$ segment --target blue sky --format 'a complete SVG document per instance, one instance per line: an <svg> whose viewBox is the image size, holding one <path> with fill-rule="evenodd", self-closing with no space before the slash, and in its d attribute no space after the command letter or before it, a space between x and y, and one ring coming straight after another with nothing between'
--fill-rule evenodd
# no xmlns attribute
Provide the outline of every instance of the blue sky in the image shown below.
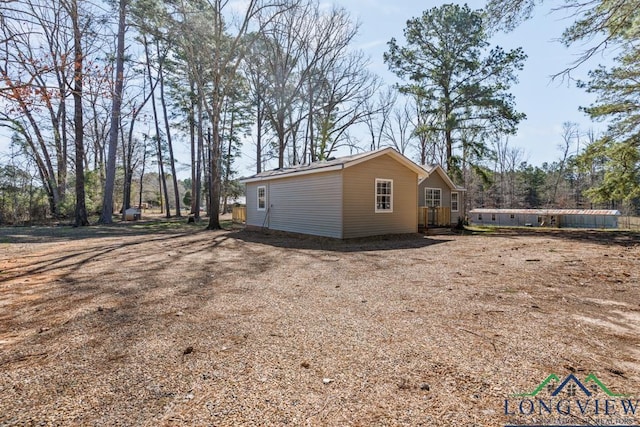
<svg viewBox="0 0 640 427"><path fill-rule="evenodd" d="M522 47L528 56L524 69L519 75L519 84L511 89L515 96L517 109L527 115L527 120L521 123L517 135L510 137L509 145L521 147L525 150L525 160L534 165L555 161L561 156L558 146L561 142L562 123L569 121L578 123L583 132L591 128L597 131L605 131L605 125L591 122L585 114L579 111L579 106L587 106L595 100L594 96L576 87L575 82L552 81L550 76L563 70L576 59L581 50L580 46L565 48L557 39L573 20L565 18L561 12L550 13L548 8L539 7L531 20L525 22L512 33L495 35L491 42L492 46L498 45L506 49ZM394 82L395 76L389 72L381 57L387 48L386 43L394 36L402 46L404 42L403 33L408 19L420 16L423 11L445 4L439 1L383 0L341 0L336 3L347 9L361 24L358 44L371 58L371 69L390 83ZM600 63L610 61L607 57L597 56L572 73L573 78L586 80L589 69L594 68ZM475 0L466 2L471 9L482 9L485 1Z"/></svg>

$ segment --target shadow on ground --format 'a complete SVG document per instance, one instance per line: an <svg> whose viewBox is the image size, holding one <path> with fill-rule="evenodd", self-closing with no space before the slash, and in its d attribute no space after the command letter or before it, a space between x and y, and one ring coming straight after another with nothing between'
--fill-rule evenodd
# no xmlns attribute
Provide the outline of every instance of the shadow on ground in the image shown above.
<svg viewBox="0 0 640 427"><path fill-rule="evenodd" d="M0 243L16 244L23 243L48 243L58 241L71 241L84 239L156 235L169 235L188 234L203 231L208 224L203 221L196 223L188 223L186 218L173 218L168 220L159 220L128 222L119 222L109 225L94 225L86 227L74 227L70 225L0 227Z"/></svg>
<svg viewBox="0 0 640 427"><path fill-rule="evenodd" d="M413 234L391 235L341 240L337 239L269 231L253 231L242 230L229 233L228 237L250 243L257 243L281 248L317 250L341 252L358 252L392 250L411 249L426 247L449 241L445 236L439 236L435 238L417 233Z"/></svg>

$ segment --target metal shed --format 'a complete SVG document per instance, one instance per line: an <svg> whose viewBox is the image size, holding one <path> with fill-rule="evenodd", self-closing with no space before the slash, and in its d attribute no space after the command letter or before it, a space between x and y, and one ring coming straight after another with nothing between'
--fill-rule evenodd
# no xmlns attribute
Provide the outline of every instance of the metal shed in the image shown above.
<svg viewBox="0 0 640 427"><path fill-rule="evenodd" d="M588 210L566 209L501 209L479 208L470 211L470 222L476 225L507 226L519 226L565 228L589 228L612 229L618 228L618 217L622 214L617 210Z"/></svg>

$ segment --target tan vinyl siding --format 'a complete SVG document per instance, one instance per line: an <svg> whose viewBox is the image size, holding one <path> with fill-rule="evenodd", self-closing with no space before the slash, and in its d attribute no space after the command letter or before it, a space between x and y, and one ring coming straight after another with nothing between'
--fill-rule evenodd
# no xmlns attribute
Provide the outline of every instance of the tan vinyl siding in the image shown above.
<svg viewBox="0 0 640 427"><path fill-rule="evenodd" d="M270 180L268 205L270 210L269 215L269 229L338 238L342 238L342 180L340 171L335 172L319 173L289 178Z"/></svg>
<svg viewBox="0 0 640 427"><path fill-rule="evenodd" d="M413 233L417 232L417 174L387 155L383 155L366 162L346 168L343 173L344 203L343 223L344 229L343 237L347 238L389 234ZM393 213L375 213L375 178L393 180Z"/></svg>
<svg viewBox="0 0 640 427"><path fill-rule="evenodd" d="M266 204L268 209L269 203L269 182L257 182L255 183L246 183L246 198L247 214L246 224L249 226L263 227L268 227L268 225L265 221L267 210L263 211L258 211L257 191L258 187L262 186L266 187Z"/></svg>

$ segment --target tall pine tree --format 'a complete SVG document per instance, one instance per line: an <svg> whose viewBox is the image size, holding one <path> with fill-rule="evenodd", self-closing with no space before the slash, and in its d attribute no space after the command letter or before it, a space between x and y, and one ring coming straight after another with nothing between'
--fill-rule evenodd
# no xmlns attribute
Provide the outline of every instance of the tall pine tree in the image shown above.
<svg viewBox="0 0 640 427"><path fill-rule="evenodd" d="M463 135L466 130L475 129L478 136L484 133L504 134L514 133L517 125L525 116L515 110L514 98L508 91L511 85L517 82L515 71L521 70L526 57L521 48L505 52L500 46L489 50L488 35L484 28L481 11L471 11L468 6L447 4L424 12L421 17L410 19L405 30L406 46L401 46L394 37L388 44L390 50L383 56L390 69L406 82L400 86L401 91L422 101L421 111L435 118L431 123L434 129L445 140L446 153L445 157L448 170L454 172L458 168L460 156L464 156L467 142Z"/></svg>

